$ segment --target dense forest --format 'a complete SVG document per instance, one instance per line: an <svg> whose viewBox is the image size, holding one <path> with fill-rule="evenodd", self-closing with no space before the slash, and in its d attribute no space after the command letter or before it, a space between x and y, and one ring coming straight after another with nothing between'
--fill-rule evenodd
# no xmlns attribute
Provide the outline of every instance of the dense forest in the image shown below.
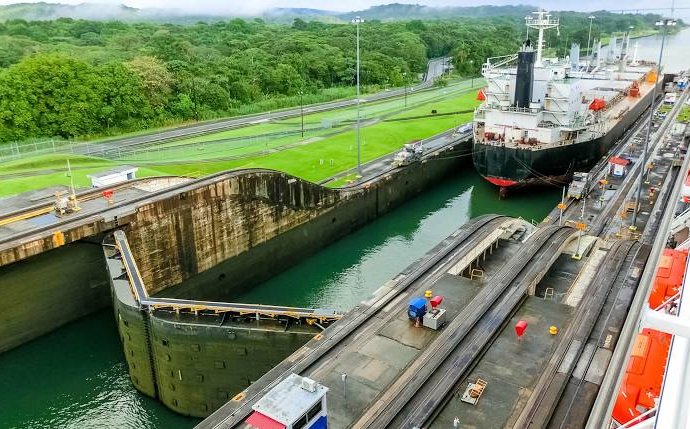
<svg viewBox="0 0 690 429"><path fill-rule="evenodd" d="M207 119L242 112L242 107L258 103L269 109L297 103L302 92L306 102L320 100L313 95L338 96L332 89L352 87L355 77L355 28L349 24L329 24L295 19L292 25L269 24L260 19L224 21L186 25L79 20L61 18L53 21L8 20L0 25L0 142L19 141L32 137L78 137L111 134L181 121ZM425 72L428 59L451 54L459 74L476 75L485 57L513 53L525 36L522 18L513 17L462 19L443 21L367 21L361 28L362 84L380 87L405 85ZM568 13L563 19L560 39L553 35L547 42L551 48L562 49L574 39L586 45L588 25L585 15ZM598 20L592 34L624 30L633 24L637 29L651 28L654 16L609 15Z"/></svg>

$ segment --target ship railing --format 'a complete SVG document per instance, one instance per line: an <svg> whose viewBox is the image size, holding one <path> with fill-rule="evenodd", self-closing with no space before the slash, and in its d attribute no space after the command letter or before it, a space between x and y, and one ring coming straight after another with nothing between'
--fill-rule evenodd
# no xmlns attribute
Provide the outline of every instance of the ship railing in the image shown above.
<svg viewBox="0 0 690 429"><path fill-rule="evenodd" d="M566 140L562 140L555 142L540 142L537 144L520 143L518 140L511 140L507 141L499 140L481 140L481 144L492 146L513 148L523 150L530 150L534 151L541 150L547 148L565 146L576 143L576 139L570 139Z"/></svg>
<svg viewBox="0 0 690 429"><path fill-rule="evenodd" d="M608 100L603 110L601 111L605 111L609 110L621 101L624 97L622 93L620 93Z"/></svg>
<svg viewBox="0 0 690 429"><path fill-rule="evenodd" d="M504 111L516 112L521 113L535 113L543 109L540 108L536 109L535 109L523 107L509 106L501 106L501 110Z"/></svg>
<svg viewBox="0 0 690 429"><path fill-rule="evenodd" d="M488 96L493 96L497 97L508 98L509 96L507 92L503 91L497 91L485 90L485 95Z"/></svg>
<svg viewBox="0 0 690 429"><path fill-rule="evenodd" d="M629 421L624 424L617 426L613 426L614 429L632 429L653 428L655 423L655 419L649 417L654 417L658 408L654 407L641 414L641 415Z"/></svg>
<svg viewBox="0 0 690 429"><path fill-rule="evenodd" d="M517 54L512 54L510 55L500 56L487 58L486 62L482 66L482 74L484 75L489 72L496 68L504 66L513 62L517 60Z"/></svg>

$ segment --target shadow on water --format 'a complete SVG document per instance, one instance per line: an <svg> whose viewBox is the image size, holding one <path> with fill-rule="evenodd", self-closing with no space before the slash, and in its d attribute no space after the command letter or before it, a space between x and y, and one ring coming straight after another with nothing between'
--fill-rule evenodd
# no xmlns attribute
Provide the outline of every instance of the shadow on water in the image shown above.
<svg viewBox="0 0 690 429"><path fill-rule="evenodd" d="M508 199L499 200L497 188L484 180L468 165L469 170L443 182L408 203L350 235L334 243L285 272L247 292L226 298L233 301L298 306L313 306L346 310L351 308L432 248L438 243L471 218L488 213L499 213L531 219L541 220L556 204L560 195L560 188L546 188L517 193Z"/></svg>

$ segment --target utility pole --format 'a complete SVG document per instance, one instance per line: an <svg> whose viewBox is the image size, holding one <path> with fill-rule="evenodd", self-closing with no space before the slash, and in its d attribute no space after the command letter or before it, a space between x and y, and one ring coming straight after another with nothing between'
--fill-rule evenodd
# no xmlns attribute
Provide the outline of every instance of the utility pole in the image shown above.
<svg viewBox="0 0 690 429"><path fill-rule="evenodd" d="M361 107L360 92L360 52L359 29L359 24L365 21L357 15L352 21L356 27L356 74L357 96L357 165L358 177L362 177L361 158L361 144L360 121L360 111Z"/></svg>
<svg viewBox="0 0 690 429"><path fill-rule="evenodd" d="M572 259L581 260L582 256L580 249L580 244L584 229L588 226L584 223L584 218L586 201L586 197L587 196L583 195L581 200L582 202L580 218L580 222L577 224L577 228L579 231L577 243L577 247L576 254L572 256Z"/></svg>
<svg viewBox="0 0 690 429"><path fill-rule="evenodd" d="M301 90L299 92L300 100L300 104L301 124L301 136L303 139L304 135L304 120L303 101L303 91Z"/></svg>
<svg viewBox="0 0 690 429"><path fill-rule="evenodd" d="M649 111L649 120L647 129L645 135L642 158L641 170L639 174L639 178L637 186L636 199L635 203L636 205L633 215L632 221L630 226L630 230L636 230L636 224L638 212L640 208L640 201L642 188L644 180L646 166L648 153L648 148L654 113L654 108L658 83L661 72L661 67L667 27L676 25L676 21L672 19L663 19L657 22L656 25L662 27L662 37L658 60L656 77L652 93L652 99Z"/></svg>
<svg viewBox="0 0 690 429"><path fill-rule="evenodd" d="M591 15L587 18L590 20L588 38L587 50L588 58L588 64L590 63L591 57L590 43L591 39L592 24L593 20L597 17Z"/></svg>
<svg viewBox="0 0 690 429"><path fill-rule="evenodd" d="M564 186L562 189L562 196L560 204L558 204L559 214L559 224L557 225L561 226L562 225L562 221L563 213L567 206L566 207L565 200L565 193L566 189Z"/></svg>
<svg viewBox="0 0 690 429"><path fill-rule="evenodd" d="M407 107L407 95L408 85L406 75L408 74L405 72L403 72L404 84L405 84L404 95L404 106Z"/></svg>

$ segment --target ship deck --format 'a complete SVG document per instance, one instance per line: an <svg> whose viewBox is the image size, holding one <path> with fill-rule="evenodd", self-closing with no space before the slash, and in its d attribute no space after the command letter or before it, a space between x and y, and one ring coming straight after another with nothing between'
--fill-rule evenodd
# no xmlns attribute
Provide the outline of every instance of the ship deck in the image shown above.
<svg viewBox="0 0 690 429"><path fill-rule="evenodd" d="M621 100L606 111L606 118L613 118L615 122L610 123L612 128L622 115L624 115L634 107L650 93L654 87L654 83L651 83L645 80L640 85L640 97L635 97L627 96L622 98Z"/></svg>

